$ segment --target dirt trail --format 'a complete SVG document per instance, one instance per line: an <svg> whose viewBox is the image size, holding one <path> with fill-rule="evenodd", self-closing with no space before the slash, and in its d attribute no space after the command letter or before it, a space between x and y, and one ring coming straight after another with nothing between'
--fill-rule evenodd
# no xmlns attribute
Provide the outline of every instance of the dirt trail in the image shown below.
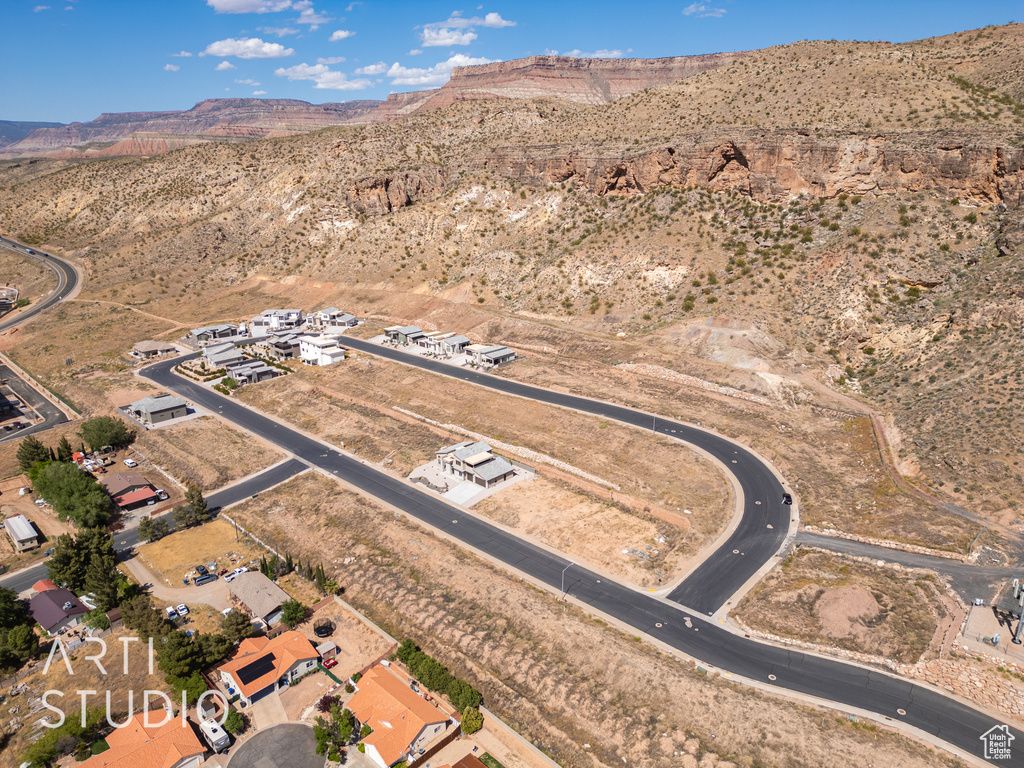
<svg viewBox="0 0 1024 768"><path fill-rule="evenodd" d="M73 299L69 301L85 304L98 304L114 306L130 310L139 314L177 326L181 326L185 323L159 315L144 311L133 306L117 302L103 300L89 299Z"/></svg>

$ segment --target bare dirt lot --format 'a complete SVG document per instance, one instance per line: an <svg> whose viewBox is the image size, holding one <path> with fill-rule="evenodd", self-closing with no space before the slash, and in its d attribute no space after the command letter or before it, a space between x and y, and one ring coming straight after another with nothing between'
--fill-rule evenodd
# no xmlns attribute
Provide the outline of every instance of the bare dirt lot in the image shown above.
<svg viewBox="0 0 1024 768"><path fill-rule="evenodd" d="M59 535L72 532L75 528L69 523L61 522L50 508L42 508L34 503L35 495L19 496L17 491L8 491L3 494L3 500L0 504L0 520L19 515L25 515L34 525L37 531L41 533L39 546L25 552L17 553L9 537L0 528L0 565L4 571L11 571L26 567L43 559L45 551L51 547Z"/></svg>
<svg viewBox="0 0 1024 768"><path fill-rule="evenodd" d="M194 484L205 489L214 489L270 466L284 458L282 454L213 417L200 417L180 424L144 432L139 437L137 446L156 463L164 467L181 482Z"/></svg>
<svg viewBox="0 0 1024 768"><path fill-rule="evenodd" d="M678 528L659 520L625 512L606 499L582 493L567 483L541 477L515 484L475 505L473 511L557 549L571 557L641 586L654 586L662 579L666 583L672 581L680 561L676 549L682 540Z"/></svg>
<svg viewBox="0 0 1024 768"><path fill-rule="evenodd" d="M946 616L946 610L936 594L932 579L904 574L830 554L798 549L746 596L735 613L751 628L777 635L911 663L917 661L934 640L939 621Z"/></svg>
<svg viewBox="0 0 1024 768"><path fill-rule="evenodd" d="M235 508L232 513L258 537L278 536L305 561L322 559L329 575L338 577L346 600L395 637L409 637L483 692L486 705L534 743L571 768L620 765L675 766L688 741L712 767L727 759L737 764L803 766L872 764L878 768L922 768L956 764L944 755L895 733L853 724L844 717L737 687L722 678L705 678L674 657L590 617L469 554L318 475L304 475Z"/></svg>
<svg viewBox="0 0 1024 768"><path fill-rule="evenodd" d="M338 665L331 670L338 677L343 680L362 670L392 649L394 644L380 633L368 625L340 601L319 609L312 618L296 628L316 643L324 642L314 637L313 631L315 623L323 619L329 619L335 626L335 630L327 640L333 641L339 648L337 655Z"/></svg>
<svg viewBox="0 0 1024 768"><path fill-rule="evenodd" d="M716 465L678 443L655 439L637 430L561 409L512 398L500 397L487 390L364 355L323 370L312 368L244 390L240 397L352 451L404 474L433 458L435 449L462 439L461 435L434 427L392 410L396 405L441 423L457 425L490 438L525 447L553 457L617 485L622 491L613 493L564 473L563 479L577 488L619 501L617 506L598 505L612 515L604 524L610 529L625 515L636 519L628 527L649 523L656 516L669 532L679 557L690 557L726 526L733 512L733 491Z"/></svg>
<svg viewBox="0 0 1024 768"><path fill-rule="evenodd" d="M258 560L266 551L239 535L237 542L235 528L226 521L218 519L197 527L173 533L157 541L142 545L136 554L154 576L163 579L169 586L180 586L183 578L197 565L216 561L218 569L225 568L231 570Z"/></svg>

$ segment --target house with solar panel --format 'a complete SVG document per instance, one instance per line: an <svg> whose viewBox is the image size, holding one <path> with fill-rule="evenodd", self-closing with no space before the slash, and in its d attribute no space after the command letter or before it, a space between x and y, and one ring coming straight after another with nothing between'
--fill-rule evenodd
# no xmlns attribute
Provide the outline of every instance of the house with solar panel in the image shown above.
<svg viewBox="0 0 1024 768"><path fill-rule="evenodd" d="M302 633L292 630L270 639L263 637L248 638L242 641L232 657L214 668L222 684L227 687L229 696L238 695L246 707L269 695L316 668L319 657L315 648Z"/></svg>

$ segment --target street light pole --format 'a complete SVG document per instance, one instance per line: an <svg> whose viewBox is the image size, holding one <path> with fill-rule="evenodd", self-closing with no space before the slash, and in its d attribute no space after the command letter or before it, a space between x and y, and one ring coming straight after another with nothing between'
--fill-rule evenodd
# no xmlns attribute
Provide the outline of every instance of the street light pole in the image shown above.
<svg viewBox="0 0 1024 768"><path fill-rule="evenodd" d="M575 564L570 562L562 571L561 582L561 593L560 600L564 600L565 596L565 592L564 579L565 573L567 569Z"/></svg>

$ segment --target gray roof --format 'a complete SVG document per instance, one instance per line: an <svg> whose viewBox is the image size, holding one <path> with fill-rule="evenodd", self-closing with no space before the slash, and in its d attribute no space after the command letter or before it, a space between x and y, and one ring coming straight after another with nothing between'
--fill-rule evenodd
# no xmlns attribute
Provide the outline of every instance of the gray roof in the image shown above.
<svg viewBox="0 0 1024 768"><path fill-rule="evenodd" d="M395 333L403 335L407 335L415 333L423 333L421 328L414 326L404 326L399 328L394 331Z"/></svg>
<svg viewBox="0 0 1024 768"><path fill-rule="evenodd" d="M510 354L514 355L516 353L509 348L504 346L499 346L479 352L480 357L489 358L502 357Z"/></svg>
<svg viewBox="0 0 1024 768"><path fill-rule="evenodd" d="M234 349L230 349L222 352L217 352L207 356L207 360L215 366L237 360L243 359L243 355L238 351Z"/></svg>
<svg viewBox="0 0 1024 768"><path fill-rule="evenodd" d="M462 334L442 340L441 342L443 345L452 346L466 344L470 344L470 339Z"/></svg>
<svg viewBox="0 0 1024 768"><path fill-rule="evenodd" d="M192 330L192 333L197 336L209 332L219 332L228 329L236 330L237 326L230 324L218 324L197 328Z"/></svg>
<svg viewBox="0 0 1024 768"><path fill-rule="evenodd" d="M72 592L64 588L42 591L30 600L29 609L33 619L48 631L70 616L82 615L90 611Z"/></svg>
<svg viewBox="0 0 1024 768"><path fill-rule="evenodd" d="M488 481L489 481L515 470L509 461L499 456L495 456L490 460L472 468L473 473Z"/></svg>
<svg viewBox="0 0 1024 768"><path fill-rule="evenodd" d="M332 307L334 306L320 310L318 314L324 315L331 314L337 314L342 311L336 307Z"/></svg>
<svg viewBox="0 0 1024 768"><path fill-rule="evenodd" d="M473 442L457 450L454 455L461 460L466 460L480 453L490 452L494 449L484 442Z"/></svg>
<svg viewBox="0 0 1024 768"><path fill-rule="evenodd" d="M463 441L456 444L444 447L435 452L436 455L442 455L454 452L469 445L473 444L472 441Z"/></svg>
<svg viewBox="0 0 1024 768"><path fill-rule="evenodd" d="M31 522L23 515L16 515L5 520L4 525L7 531L15 541L21 542L37 538L37 534Z"/></svg>
<svg viewBox="0 0 1024 768"><path fill-rule="evenodd" d="M136 412L153 414L152 413L186 406L186 402L184 398L169 394L154 396L149 396L140 400L130 404L129 409Z"/></svg>
<svg viewBox="0 0 1024 768"><path fill-rule="evenodd" d="M279 609L282 604L290 599L288 594L262 573L254 571L240 574L228 583L229 592L240 602L244 604L254 616L264 619Z"/></svg>

